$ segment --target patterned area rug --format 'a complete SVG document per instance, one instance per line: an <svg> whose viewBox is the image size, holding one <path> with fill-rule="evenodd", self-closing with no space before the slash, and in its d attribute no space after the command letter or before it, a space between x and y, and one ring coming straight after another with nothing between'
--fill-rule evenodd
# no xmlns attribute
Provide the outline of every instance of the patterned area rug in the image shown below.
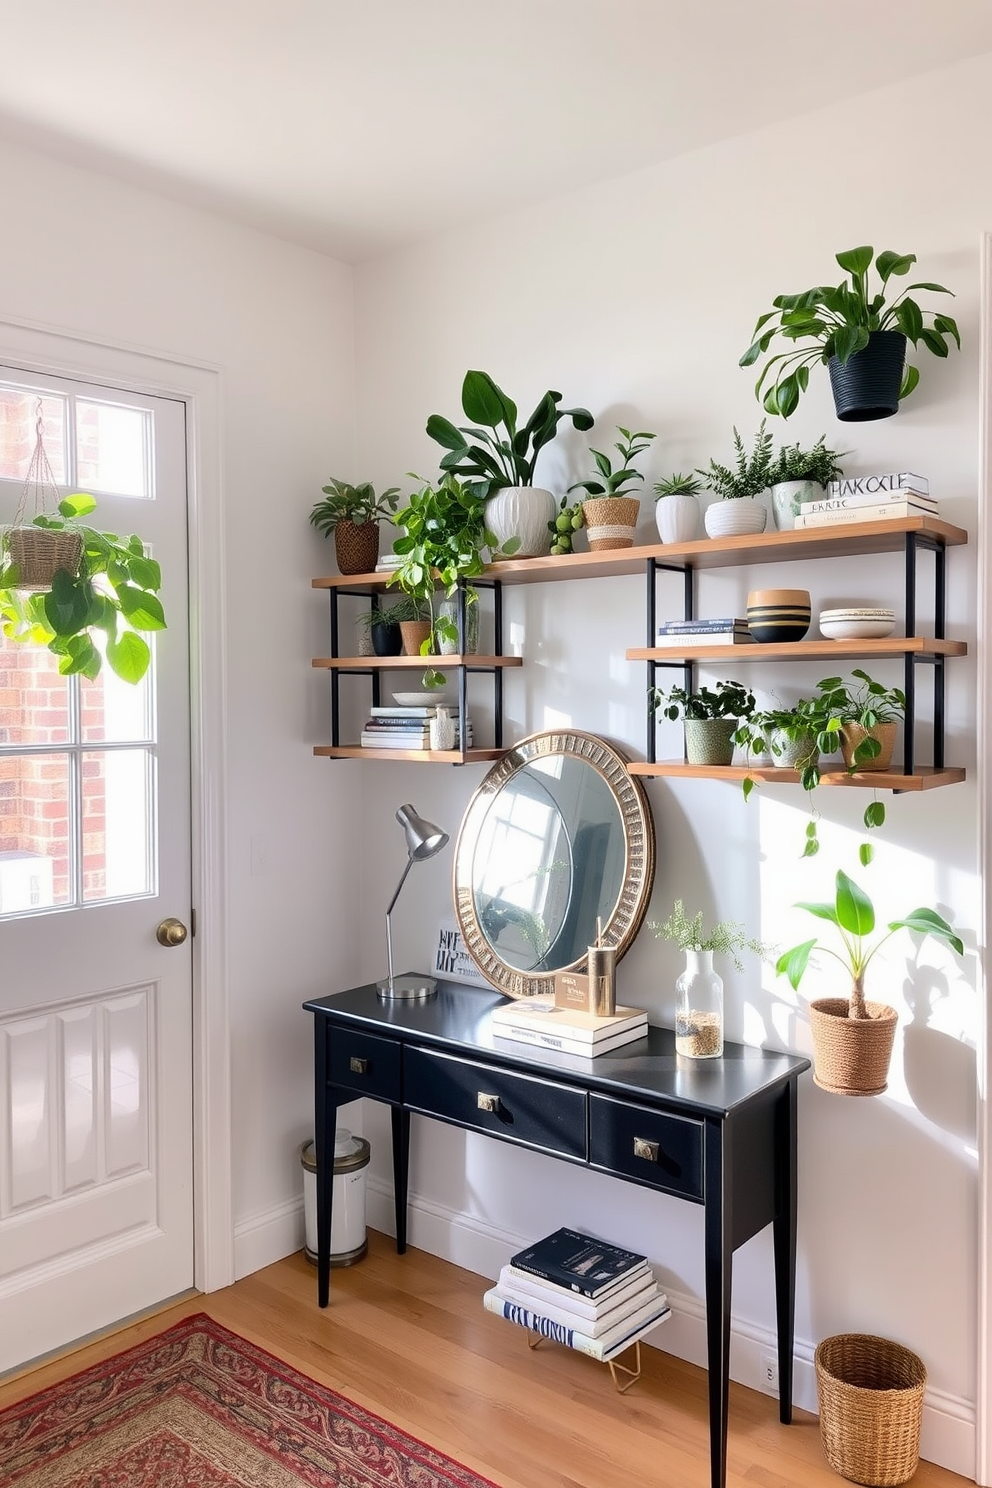
<svg viewBox="0 0 992 1488"><path fill-rule="evenodd" d="M493 1488L485 1479L298 1372L201 1314L186 1319L164 1333L0 1413L0 1479L6 1488L195 1488L437 1488Z"/></svg>

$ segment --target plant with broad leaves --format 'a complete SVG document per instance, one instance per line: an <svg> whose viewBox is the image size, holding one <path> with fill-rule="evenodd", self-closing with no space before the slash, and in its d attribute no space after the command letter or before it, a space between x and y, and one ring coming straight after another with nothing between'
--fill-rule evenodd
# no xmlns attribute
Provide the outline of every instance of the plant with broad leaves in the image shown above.
<svg viewBox="0 0 992 1488"><path fill-rule="evenodd" d="M751 344L740 360L741 367L752 366L778 336L790 342L812 341L814 345L776 354L766 362L754 391L768 413L789 418L807 388L810 368L817 362L828 363L835 355L843 365L867 345L871 331L900 331L916 348L921 344L940 359L948 357L950 337L960 349L960 335L955 321L948 316L922 308L910 294L916 290L952 294L944 286L924 280L909 285L887 302L886 295L890 279L905 276L916 262L916 255L882 251L876 258L872 246L863 246L837 254L836 261L849 277L836 286L817 286L800 293L776 296L773 310L758 317ZM919 370L907 363L899 395L901 401L919 384ZM869 273L873 264L881 289L869 289Z"/></svg>
<svg viewBox="0 0 992 1488"><path fill-rule="evenodd" d="M860 768L869 767L881 752L882 744L874 732L880 724L900 722L905 716L906 700L904 692L897 688L888 688L873 679L862 669L852 669L857 682L846 683L840 676L823 679L816 686L823 708L837 721L839 734L852 725L862 736L854 741L848 770L852 775ZM884 825L886 813L884 804L875 795L862 816L867 831ZM863 842L858 850L861 862L864 867L872 861L873 851L870 842Z"/></svg>
<svg viewBox="0 0 992 1488"><path fill-rule="evenodd" d="M593 477L576 482L568 488L569 492L579 489L585 490L589 497L615 497L629 493L627 488L635 481L643 481L644 475L634 467L633 461L648 448L651 441L657 437L654 433L641 431L633 433L622 426L616 426L622 439L615 442L613 448L619 452L620 458L614 470L611 456L590 447L598 473Z"/></svg>
<svg viewBox="0 0 992 1488"><path fill-rule="evenodd" d="M560 409L561 392L547 391L522 429L517 427L518 407L485 372L470 369L465 376L462 389L462 407L471 427L457 427L441 415L433 414L428 420L425 432L448 452L440 460L441 469L464 479L471 494L485 498L508 486L533 486L535 463L540 450L555 438L561 420L568 417L576 429L587 432L593 426L594 418L585 408Z"/></svg>
<svg viewBox="0 0 992 1488"><path fill-rule="evenodd" d="M875 912L871 899L841 869L836 874L835 899L833 903L801 903L795 906L835 926L842 945L841 953L820 945L816 937L783 953L776 964L778 974L787 976L794 990L798 989L813 951L819 949L839 962L851 977L848 1018L864 1019L868 1016L864 994L865 972L872 959L893 934L902 929L944 941L961 956L964 952L963 944L950 925L935 910L920 907L903 918L888 923L888 932L869 948L864 939L875 931Z"/></svg>
<svg viewBox="0 0 992 1488"><path fill-rule="evenodd" d="M711 459L708 469L697 468L696 474L703 477L708 487L720 499L741 499L752 498L769 486L772 465L773 449L773 436L765 430L767 420L763 419L755 437L752 450L748 452L736 427L732 430L736 457L733 469Z"/></svg>
<svg viewBox="0 0 992 1488"><path fill-rule="evenodd" d="M677 686L667 690L652 688L649 693L649 707L653 711L660 709L663 715L674 722L680 718L697 721L719 719L745 719L750 717L755 707L755 698L752 692L742 684L733 680L720 681L711 689L703 686L690 690Z"/></svg>
<svg viewBox="0 0 992 1488"><path fill-rule="evenodd" d="M710 951L729 955L738 971L744 972L745 967L740 955L741 951L748 950L762 958L769 954L769 948L753 937L748 936L745 926L739 922L718 922L708 931L703 930L703 914L701 910L691 917L686 912L683 901L679 899L675 903L666 921L662 923L650 922L649 926L657 937L674 941L681 951Z"/></svg>
<svg viewBox="0 0 992 1488"><path fill-rule="evenodd" d="M325 498L315 503L308 519L326 538L342 521L349 520L355 525L364 525L395 512L400 492L399 488L389 488L377 496L371 482L353 485L336 478L330 478L330 483L322 488Z"/></svg>
<svg viewBox="0 0 992 1488"><path fill-rule="evenodd" d="M20 588L20 574L5 545L0 563L0 626L9 640L45 645L58 659L60 673L96 677L101 670L102 652L95 639L102 634L105 657L112 670L126 682L137 683L146 674L152 654L143 634L167 628L163 608L157 593L162 584L160 565L146 554L142 540L134 535L123 537L93 528L79 520L95 511L96 499L88 493L71 493L59 503L57 515L43 514L34 518L33 525L42 529L77 532L83 545L77 574L58 569L49 589L28 591Z"/></svg>
<svg viewBox="0 0 992 1488"><path fill-rule="evenodd" d="M799 781L809 800L811 817L806 825L803 857L813 856L819 849L817 830L818 818L813 806L813 793L821 780L820 755L836 753L840 746L840 720L833 715L821 696L799 699L789 707L756 710L740 723L733 737L735 743L751 754L789 757L799 751L794 767L799 771ZM756 783L749 773L742 781L743 798L748 799Z"/></svg>

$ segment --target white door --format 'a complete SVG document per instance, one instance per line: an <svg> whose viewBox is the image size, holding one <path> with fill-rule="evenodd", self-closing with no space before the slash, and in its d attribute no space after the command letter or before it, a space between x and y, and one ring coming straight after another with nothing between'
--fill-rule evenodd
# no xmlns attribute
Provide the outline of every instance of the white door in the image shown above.
<svg viewBox="0 0 992 1488"><path fill-rule="evenodd" d="M6 1370L188 1288L193 1282L191 947L160 945L156 929L167 916L191 925L185 407L182 403L0 367L0 522L11 522L27 494L27 519L34 514L35 492L23 486L40 412L46 455L61 491L90 491L98 502L89 524L121 534L137 533L161 565L167 630L156 634L150 671L136 687L119 680L105 663L97 680L61 677L48 649L0 640L0 1370Z"/></svg>

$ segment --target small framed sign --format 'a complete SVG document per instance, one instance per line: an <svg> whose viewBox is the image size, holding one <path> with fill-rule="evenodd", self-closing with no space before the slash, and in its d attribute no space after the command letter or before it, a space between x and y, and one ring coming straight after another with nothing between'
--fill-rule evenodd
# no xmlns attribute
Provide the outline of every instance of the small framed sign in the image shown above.
<svg viewBox="0 0 992 1488"><path fill-rule="evenodd" d="M491 986L466 951L462 938L455 921L451 919L440 921L437 949L433 971L436 975L447 979L484 987Z"/></svg>

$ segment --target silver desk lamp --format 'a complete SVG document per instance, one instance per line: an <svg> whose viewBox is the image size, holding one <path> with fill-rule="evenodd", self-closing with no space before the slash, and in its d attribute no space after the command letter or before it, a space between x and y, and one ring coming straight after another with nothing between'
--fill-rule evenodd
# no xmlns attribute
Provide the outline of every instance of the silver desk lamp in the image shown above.
<svg viewBox="0 0 992 1488"><path fill-rule="evenodd" d="M385 916L388 977L377 983L377 995L381 999L425 1000L436 994L436 979L430 976L415 974L394 977L391 938L391 914L413 863L428 860L444 847L449 839L447 833L421 817L409 803L396 810L396 818L404 829L408 853L408 859Z"/></svg>

